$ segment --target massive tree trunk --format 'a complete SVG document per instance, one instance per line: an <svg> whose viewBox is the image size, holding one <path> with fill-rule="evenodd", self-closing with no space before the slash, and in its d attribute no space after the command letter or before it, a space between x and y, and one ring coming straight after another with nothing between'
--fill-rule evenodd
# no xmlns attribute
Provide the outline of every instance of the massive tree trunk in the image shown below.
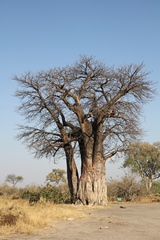
<svg viewBox="0 0 160 240"><path fill-rule="evenodd" d="M103 161L99 162L97 162L97 164L92 167L91 167L84 165L82 169L83 169L79 184L78 197L84 205L107 205L107 193L106 176L106 172L105 165Z"/></svg>
<svg viewBox="0 0 160 240"><path fill-rule="evenodd" d="M89 122L87 120L83 122L82 131L83 129L83 137L79 143L81 158L82 165L81 166L81 176L79 184L78 195L78 197L84 205L107 205L107 192L106 175L105 162L103 156L103 151L102 128L102 124L100 124L97 120L93 123Z"/></svg>

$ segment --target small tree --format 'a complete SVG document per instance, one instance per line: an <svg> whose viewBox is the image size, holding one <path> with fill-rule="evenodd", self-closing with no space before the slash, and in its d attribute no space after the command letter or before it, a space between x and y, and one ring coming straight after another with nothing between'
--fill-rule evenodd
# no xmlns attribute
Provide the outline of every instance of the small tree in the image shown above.
<svg viewBox="0 0 160 240"><path fill-rule="evenodd" d="M52 183L57 184L55 185L60 185L60 183L66 183L66 177L63 175L67 173L66 172L65 170L57 169L53 169L51 173L49 173L46 177L46 181Z"/></svg>
<svg viewBox="0 0 160 240"><path fill-rule="evenodd" d="M128 167L134 172L138 173L144 182L146 187L148 194L152 186L153 180L158 179L160 176L160 142L158 142L151 144L144 142L146 143L139 143L131 145L129 149L130 150L125 153L125 160L123 166L124 167Z"/></svg>
<svg viewBox="0 0 160 240"><path fill-rule="evenodd" d="M22 176L17 176L14 174L11 174L7 175L7 176L5 181L11 183L13 186L14 188L18 182L22 182L24 180Z"/></svg>

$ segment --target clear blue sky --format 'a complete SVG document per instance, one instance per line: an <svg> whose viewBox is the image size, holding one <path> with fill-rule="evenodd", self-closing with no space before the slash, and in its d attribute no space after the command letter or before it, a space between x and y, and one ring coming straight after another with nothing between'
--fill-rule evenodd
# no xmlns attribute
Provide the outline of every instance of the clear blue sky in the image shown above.
<svg viewBox="0 0 160 240"><path fill-rule="evenodd" d="M132 1L124 0L0 0L0 107L1 111L0 124L0 183L3 183L7 174L23 175L24 179L24 185L33 183L38 184L43 184L46 176L53 168L65 168L65 164L63 161L57 166L45 159L38 160L33 157L22 143L17 141L14 137L17 135L16 124L21 123L23 119L17 114L15 110L19 103L13 95L17 87L15 82L11 80L14 73L18 75L28 70L35 71L48 69L55 66L62 66L67 64L71 64L75 61L83 54L92 55L108 64L117 66L130 63L139 63L144 62L146 66L146 70L151 71L150 79L157 81L157 89L160 93L160 0L136 0ZM160 140L160 98L158 95L154 101L144 107L144 117L142 120L142 126L148 132L143 140L152 143ZM120 174L119 164L112 165L107 163L107 176L115 177Z"/></svg>

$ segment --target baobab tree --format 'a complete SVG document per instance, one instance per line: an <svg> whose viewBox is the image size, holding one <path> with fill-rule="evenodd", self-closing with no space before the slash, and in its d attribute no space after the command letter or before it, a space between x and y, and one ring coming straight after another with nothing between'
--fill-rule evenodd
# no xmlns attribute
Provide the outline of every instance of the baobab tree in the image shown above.
<svg viewBox="0 0 160 240"><path fill-rule="evenodd" d="M68 66L60 68L56 68L46 71L41 71L34 74L30 72L24 74L19 77L15 75L14 79L19 83L19 87L15 94L21 101L18 111L28 120L25 125L20 126L20 133L17 139L23 139L29 148L33 149L36 157L48 157L65 156L67 164L67 171L68 183L71 195L72 203L78 199L84 204L94 204L107 205L107 199L106 173L105 164L107 160L118 153L126 150L129 145L135 141L142 133L139 123L140 116L143 104L152 99L155 92L153 83L147 79L148 73L143 70L143 64L137 65L133 64L117 68L111 67L107 67L104 63L97 61L92 57L83 56L72 66ZM79 158L81 162L81 176L79 177L75 161L75 158Z"/></svg>

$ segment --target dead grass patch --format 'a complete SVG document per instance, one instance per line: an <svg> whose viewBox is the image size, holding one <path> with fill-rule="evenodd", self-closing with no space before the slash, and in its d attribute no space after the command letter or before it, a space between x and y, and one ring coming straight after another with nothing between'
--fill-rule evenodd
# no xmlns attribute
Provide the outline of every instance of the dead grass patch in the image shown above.
<svg viewBox="0 0 160 240"><path fill-rule="evenodd" d="M144 196L137 197L133 199L133 202L146 203L160 202L160 194L150 194L150 195L143 197Z"/></svg>
<svg viewBox="0 0 160 240"><path fill-rule="evenodd" d="M20 199L13 200L8 198L0 197L0 237L2 237L17 233L30 234L35 232L41 228L51 227L54 220L59 220L63 219L72 218L76 219L85 217L85 206L63 205L56 205L49 202L41 201L33 206L29 205L28 201Z"/></svg>

